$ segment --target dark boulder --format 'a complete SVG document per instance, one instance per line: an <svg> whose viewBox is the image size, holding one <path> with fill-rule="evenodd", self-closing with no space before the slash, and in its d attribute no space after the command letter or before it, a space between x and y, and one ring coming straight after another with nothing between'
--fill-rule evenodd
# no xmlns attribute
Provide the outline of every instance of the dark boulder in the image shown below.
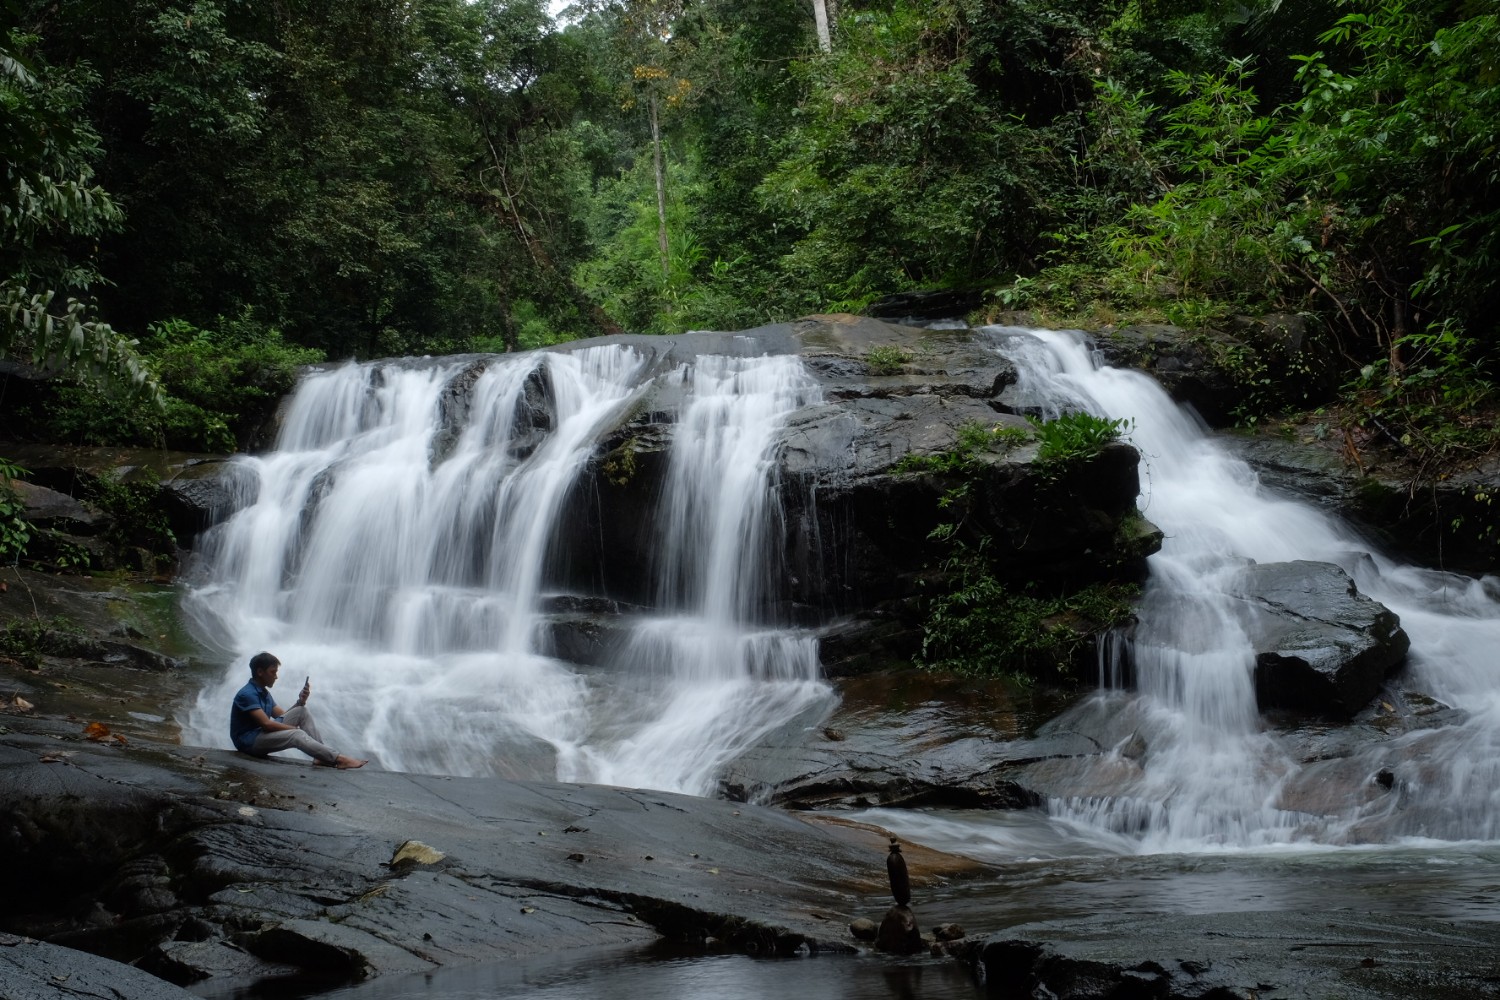
<svg viewBox="0 0 1500 1000"><path fill-rule="evenodd" d="M260 481L244 464L226 459L207 459L190 463L160 485L163 507L173 531L180 545L187 546L203 531L227 517L236 510L255 502Z"/></svg>
<svg viewBox="0 0 1500 1000"><path fill-rule="evenodd" d="M896 954L915 954L924 950L925 946L913 912L908 906L898 904L890 908L884 916L877 932L876 947L881 951Z"/></svg>
<svg viewBox="0 0 1500 1000"><path fill-rule="evenodd" d="M1256 653L1256 694L1262 709L1276 707L1346 718L1361 710L1376 694L1385 678L1403 663L1410 641L1393 612L1359 593L1352 579L1338 566L1328 563L1297 561L1285 563L1257 564L1247 567L1240 585L1244 623Z"/></svg>

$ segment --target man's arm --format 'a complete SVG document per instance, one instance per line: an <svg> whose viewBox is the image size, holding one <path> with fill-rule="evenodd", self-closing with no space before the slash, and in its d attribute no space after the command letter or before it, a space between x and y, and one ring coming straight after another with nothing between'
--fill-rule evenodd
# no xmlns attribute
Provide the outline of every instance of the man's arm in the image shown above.
<svg viewBox="0 0 1500 1000"><path fill-rule="evenodd" d="M263 709L257 708L251 710L247 713L254 722L262 729L266 731L275 731L294 730L298 727L277 721L269 717ZM282 710L277 706L273 709L279 714Z"/></svg>

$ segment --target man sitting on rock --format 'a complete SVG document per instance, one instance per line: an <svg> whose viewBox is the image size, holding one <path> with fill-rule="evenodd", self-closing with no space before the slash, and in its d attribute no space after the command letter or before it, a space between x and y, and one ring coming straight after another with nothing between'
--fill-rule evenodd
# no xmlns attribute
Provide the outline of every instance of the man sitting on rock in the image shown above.
<svg viewBox="0 0 1500 1000"><path fill-rule="evenodd" d="M262 651L250 659L251 680L235 695L230 717L230 734L235 748L258 758L293 747L314 758L317 763L342 769L358 768L368 761L343 755L321 742L317 729L306 707L310 692L310 683L305 683L294 706L285 712L275 703L269 689L277 679L280 662L272 653Z"/></svg>

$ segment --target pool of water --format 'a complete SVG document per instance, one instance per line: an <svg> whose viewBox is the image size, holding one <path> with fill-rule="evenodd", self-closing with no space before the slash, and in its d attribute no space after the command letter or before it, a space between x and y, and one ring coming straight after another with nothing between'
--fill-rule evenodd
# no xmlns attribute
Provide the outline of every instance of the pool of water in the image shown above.
<svg viewBox="0 0 1500 1000"><path fill-rule="evenodd" d="M780 1000L801 996L830 1000L974 1000L985 995L968 970L950 959L899 959L866 955L822 955L788 959L757 959L738 955L684 956L660 947L628 951L590 952L542 961L491 964L380 980L323 995L330 1000L498 1000L524 997L528 1000L652 1000L711 997L715 1000Z"/></svg>
<svg viewBox="0 0 1500 1000"><path fill-rule="evenodd" d="M1203 914L1254 911L1345 911L1409 915L1449 920L1500 921L1500 843L1411 841L1390 845L1339 848L1295 845L1176 854L1134 853L1125 837L1116 842L1035 811L974 813L906 810L868 810L853 817L929 847L963 855L994 866L992 873L937 882L914 890L913 906L925 925L956 921L972 931L990 932L1023 923L1104 914Z"/></svg>

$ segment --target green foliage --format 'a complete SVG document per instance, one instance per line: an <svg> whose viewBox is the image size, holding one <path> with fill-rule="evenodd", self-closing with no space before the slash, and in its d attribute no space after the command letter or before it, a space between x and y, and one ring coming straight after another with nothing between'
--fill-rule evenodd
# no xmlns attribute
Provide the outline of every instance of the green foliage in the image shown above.
<svg viewBox="0 0 1500 1000"><path fill-rule="evenodd" d="M1035 464L1046 474L1055 475L1078 463L1097 456L1107 445L1119 439L1130 426L1130 421L1124 418L1110 419L1079 411L1062 414L1056 419L1045 421L1035 417L1027 417L1035 431L1039 446Z"/></svg>
<svg viewBox="0 0 1500 1000"><path fill-rule="evenodd" d="M922 660L930 667L982 675L1016 672L1032 676L1080 680L1073 667L1079 656L1104 632L1131 621L1137 589L1131 585L1097 584L1072 593L1049 595L1006 587L988 570L982 544L973 550L958 544L943 568L958 579L956 588L931 600L923 629Z"/></svg>
<svg viewBox="0 0 1500 1000"><path fill-rule="evenodd" d="M1105 235L1116 268L1135 276L1146 295L1174 299L1178 310L1188 307L1187 325L1198 326L1226 303L1284 306L1306 286L1307 276L1327 270L1329 252L1308 237L1318 210L1296 196L1301 179L1292 139L1271 117L1258 113L1259 99L1249 85L1250 67L1237 61L1223 74L1170 74L1169 85L1182 102L1165 113L1165 135L1145 153L1178 178L1157 200L1131 207L1120 224Z"/></svg>
<svg viewBox="0 0 1500 1000"><path fill-rule="evenodd" d="M118 550L137 550L145 554L143 569L159 568L173 562L176 557L176 539L161 504L160 484L152 479L124 482L108 479L92 481L85 498L110 518L111 528L104 540Z"/></svg>
<svg viewBox="0 0 1500 1000"><path fill-rule="evenodd" d="M80 633L77 624L61 616L45 618L37 617L13 620L0 629L0 655L18 661L25 669L35 670L39 668L41 657L45 655L68 655L76 650Z"/></svg>
<svg viewBox="0 0 1500 1000"><path fill-rule="evenodd" d="M122 215L112 198L93 181L93 163L99 155L98 137L80 111L83 92L93 81L84 67L67 74L44 65L30 51L37 41L8 27L0 37L0 104L6 125L0 132L0 311L0 357L19 353L44 368L68 370L110 390L153 401L157 387L138 362L132 342L90 315L86 303L74 297L59 300L60 287L85 293L99 278L94 261L77 253L77 242L94 239L118 226Z"/></svg>
<svg viewBox="0 0 1500 1000"><path fill-rule="evenodd" d="M136 407L123 400L98 397L83 386L63 387L49 414L50 429L58 438L90 444L127 444L158 445L187 450L227 452L238 449L275 401L292 389L297 367L323 360L321 351L287 345L278 332L250 321L221 319L214 329L199 329L179 319L153 325L140 345L146 363L165 391L161 410Z"/></svg>
<svg viewBox="0 0 1500 1000"><path fill-rule="evenodd" d="M783 142L784 158L759 187L762 208L792 227L797 240L781 264L786 280L823 308L857 310L875 298L898 289L979 280L1022 267L1034 242L1055 162L1045 149L1047 139L1016 118L1003 96L1014 91L983 86L994 65L977 62L972 46L980 27L1003 36L1007 30L973 5L951 2L915 4L900 0L887 11L867 10L851 16L841 28L842 45L831 54L792 67L807 93L795 126Z"/></svg>
<svg viewBox="0 0 1500 1000"><path fill-rule="evenodd" d="M11 481L27 474L25 470L5 460L0 458L0 560L14 563L23 555L32 537L33 528L23 516L26 508L11 486Z"/></svg>
<svg viewBox="0 0 1500 1000"><path fill-rule="evenodd" d="M1395 347L1410 360L1394 370L1388 357L1366 364L1346 390L1357 404L1349 410L1352 424L1382 433L1423 460L1459 461L1485 455L1500 447L1500 430L1488 415L1495 398L1495 384L1474 361L1483 354L1479 345L1452 322L1433 326L1400 339Z"/></svg>
<svg viewBox="0 0 1500 1000"><path fill-rule="evenodd" d="M870 374L878 376L894 375L902 372L906 364L910 359L910 355L902 348L890 345L881 345L870 348L865 355L865 361Z"/></svg>

